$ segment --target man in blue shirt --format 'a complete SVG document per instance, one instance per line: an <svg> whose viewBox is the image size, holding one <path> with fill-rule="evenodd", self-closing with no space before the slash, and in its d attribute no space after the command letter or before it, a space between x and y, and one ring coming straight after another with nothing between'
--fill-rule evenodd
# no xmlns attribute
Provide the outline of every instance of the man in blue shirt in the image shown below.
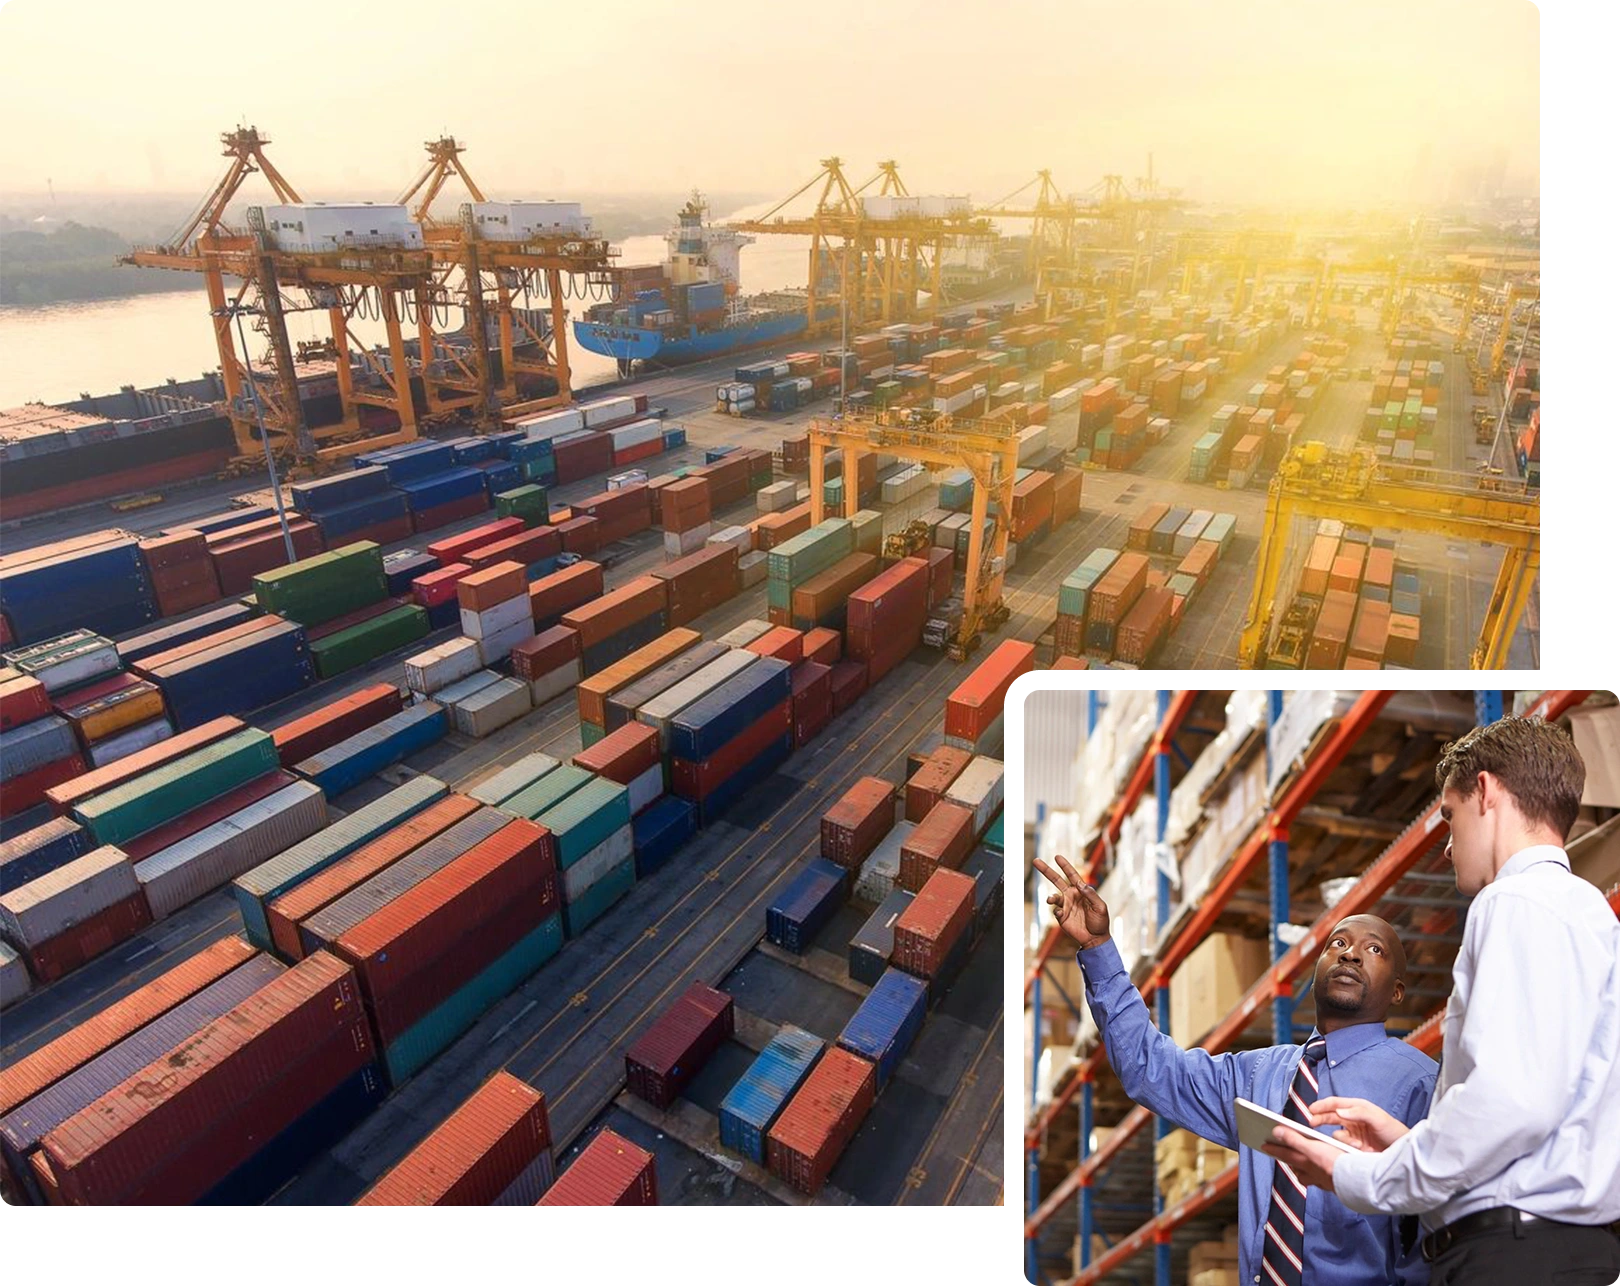
<svg viewBox="0 0 1620 1286"><path fill-rule="evenodd" d="M1357 1214L1330 1194L1308 1187L1266 1155L1238 1145L1234 1100L1242 1097L1302 1122L1317 1096L1356 1094L1376 1101L1400 1120L1414 1124L1427 1114L1438 1070L1435 1062L1382 1029L1388 1010L1404 998L1405 952L1393 928L1375 915L1350 916L1332 929L1317 962L1313 984L1318 1024L1306 1044L1214 1055L1200 1049L1184 1050L1156 1029L1111 940L1107 905L1066 859L1058 857L1061 874L1037 858L1035 865L1059 890L1048 898L1058 924L1076 946L1087 998L1109 1059L1128 1097L1170 1122L1239 1153L1240 1278L1260 1286L1415 1286L1429 1277L1411 1236L1396 1217Z"/></svg>

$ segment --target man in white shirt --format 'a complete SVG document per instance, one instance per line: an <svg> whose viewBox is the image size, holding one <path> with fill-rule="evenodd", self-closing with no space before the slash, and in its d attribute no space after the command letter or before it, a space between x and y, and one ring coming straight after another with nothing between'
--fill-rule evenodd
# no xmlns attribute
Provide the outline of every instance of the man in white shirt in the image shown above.
<svg viewBox="0 0 1620 1286"><path fill-rule="evenodd" d="M1431 1264L1431 1286L1533 1286L1611 1286L1620 1276L1620 921L1596 887L1572 874L1562 845L1577 815L1586 771L1568 732L1537 720L1507 718L1473 731L1447 747L1437 768L1442 815L1451 828L1446 852L1470 905L1444 1022L1443 1060L1429 1117L1409 1129L1364 1099L1324 1098L1311 1105L1312 1124L1338 1126L1340 1139L1361 1150L1348 1154L1279 1128L1265 1151L1290 1164L1303 1180L1334 1192L1353 1211L1422 1216L1422 1254Z"/></svg>

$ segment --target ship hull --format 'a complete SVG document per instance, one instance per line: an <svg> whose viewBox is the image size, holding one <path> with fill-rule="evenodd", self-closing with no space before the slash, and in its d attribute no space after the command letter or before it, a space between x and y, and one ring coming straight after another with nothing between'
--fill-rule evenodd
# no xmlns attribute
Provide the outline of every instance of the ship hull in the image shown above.
<svg viewBox="0 0 1620 1286"><path fill-rule="evenodd" d="M689 363L791 338L807 330L806 318L803 312L787 312L745 324L704 332L689 328L687 335L679 337L653 328L584 321L574 321L574 337L585 350L616 359L622 368L630 363L655 361L668 365Z"/></svg>

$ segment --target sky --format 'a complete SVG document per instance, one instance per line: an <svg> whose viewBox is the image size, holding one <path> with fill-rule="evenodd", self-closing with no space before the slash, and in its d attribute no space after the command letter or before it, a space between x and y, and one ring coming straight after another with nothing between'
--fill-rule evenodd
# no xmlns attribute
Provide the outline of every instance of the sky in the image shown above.
<svg viewBox="0 0 1620 1286"><path fill-rule="evenodd" d="M422 141L448 131L467 144L466 162L490 197L566 198L585 193L678 191L694 186L787 195L835 154L860 181L893 158L912 192L966 193L987 204L1048 167L1063 192L1082 192L1108 173L1143 176L1150 151L1159 183L1205 200L1235 203L1373 203L1402 197L1455 169L1501 162L1509 180L1534 185L1538 172L1538 11L1526 0L1067 0L822 0L808 5L740 0L594 0L563 4L545 0L387 0L381 5L284 0L234 7L183 0L4 0L0 23L7 72L0 80L0 192L205 192L223 170L217 135L244 122L269 135L274 162L303 196L402 191L420 166Z"/></svg>

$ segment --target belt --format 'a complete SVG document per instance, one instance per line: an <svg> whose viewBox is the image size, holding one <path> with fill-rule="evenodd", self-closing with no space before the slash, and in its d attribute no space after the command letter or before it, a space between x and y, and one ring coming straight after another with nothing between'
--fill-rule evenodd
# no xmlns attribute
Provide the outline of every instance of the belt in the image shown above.
<svg viewBox="0 0 1620 1286"><path fill-rule="evenodd" d="M1457 1220L1426 1236L1419 1245L1424 1262L1432 1262L1456 1243L1488 1233L1544 1224L1559 1227L1587 1226L1568 1224L1531 1215L1510 1207L1499 1207L1478 1212ZM1613 1224L1598 1226L1602 1230L1620 1236L1620 1221Z"/></svg>

